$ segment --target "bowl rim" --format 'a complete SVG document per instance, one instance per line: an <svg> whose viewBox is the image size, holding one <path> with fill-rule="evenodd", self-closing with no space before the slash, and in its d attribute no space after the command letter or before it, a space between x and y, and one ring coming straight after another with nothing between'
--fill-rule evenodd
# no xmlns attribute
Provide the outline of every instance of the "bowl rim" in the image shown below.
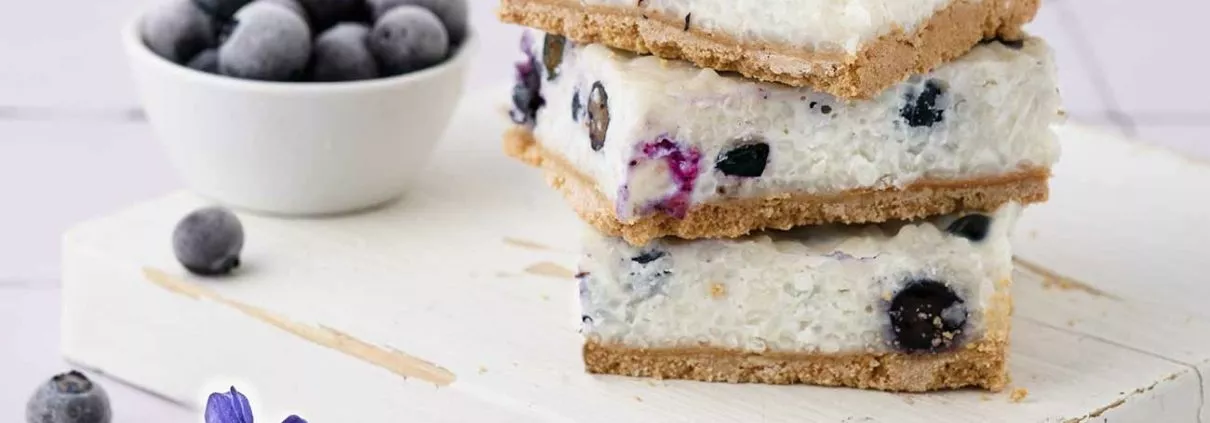
<svg viewBox="0 0 1210 423"><path fill-rule="evenodd" d="M128 21L123 31L123 43L130 57L178 78L219 87L278 93L312 93L316 94L373 90L428 82L442 75L463 69L478 47L478 34L473 28L469 28L466 36L455 52L440 63L424 69L396 76L356 81L328 82L287 82L244 79L198 71L168 60L152 52L143 39L140 29L147 12L143 12Z"/></svg>

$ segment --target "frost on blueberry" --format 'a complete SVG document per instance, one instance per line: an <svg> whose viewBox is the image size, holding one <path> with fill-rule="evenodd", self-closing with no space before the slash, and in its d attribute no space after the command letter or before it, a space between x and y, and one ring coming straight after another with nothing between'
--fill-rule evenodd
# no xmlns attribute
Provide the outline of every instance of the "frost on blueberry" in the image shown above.
<svg viewBox="0 0 1210 423"><path fill-rule="evenodd" d="M716 161L715 167L725 175L741 177L758 177L762 175L767 165L770 152L770 144L760 141L745 140L738 146L720 153Z"/></svg>
<svg viewBox="0 0 1210 423"><path fill-rule="evenodd" d="M26 423L109 423L112 419L112 412L108 396L104 390L80 372L73 371L56 375L37 389L26 405Z"/></svg>
<svg viewBox="0 0 1210 423"><path fill-rule="evenodd" d="M439 18L448 33L451 45L456 46L461 45L465 38L468 31L469 9L467 0L367 0L372 10L374 19L377 20L395 8L402 6L418 6L429 10Z"/></svg>
<svg viewBox="0 0 1210 423"><path fill-rule="evenodd" d="M559 68L562 63L567 42L566 38L562 36L551 34L546 34L544 40L542 60L546 70L548 82L554 80L559 76Z"/></svg>
<svg viewBox="0 0 1210 423"><path fill-rule="evenodd" d="M591 147L595 151L601 151L605 144L610 122L609 96L601 82L597 81L592 86L589 96L587 111L587 116Z"/></svg>
<svg viewBox="0 0 1210 423"><path fill-rule="evenodd" d="M311 32L306 22L290 9L275 3L258 1L243 8L235 15L236 22L228 37L219 50L220 73L240 78L275 81L288 81L300 79L306 69L311 53Z"/></svg>
<svg viewBox="0 0 1210 423"><path fill-rule="evenodd" d="M161 57L179 64L184 64L202 51L215 45L217 28L214 20L190 0L173 0L161 4L151 10L141 23L141 35L148 48Z"/></svg>
<svg viewBox="0 0 1210 423"><path fill-rule="evenodd" d="M546 105L541 93L542 82L539 69L540 63L533 53L528 50L531 40L528 33L522 37L521 45L527 59L516 64L516 73L512 96L513 107L510 112L510 116L514 123L521 125L533 125L536 121L536 116L539 110Z"/></svg>
<svg viewBox="0 0 1210 423"><path fill-rule="evenodd" d="M942 86L937 80L929 80L924 85L923 90L914 88L909 91L905 98L905 104L900 111L901 116L911 127L930 127L944 120L944 108L939 106L939 99L945 93Z"/></svg>
<svg viewBox="0 0 1210 423"><path fill-rule="evenodd" d="M369 36L369 47L385 75L398 75L429 67L445 60L449 52L449 36L438 18L431 12L426 9L415 6L401 6L391 10L377 20Z"/></svg>
<svg viewBox="0 0 1210 423"><path fill-rule="evenodd" d="M229 273L240 264L240 255L244 242L243 228L237 216L227 209L216 207L209 207L192 212L182 219L175 228L172 237L173 250L179 262L192 273L205 276L222 275Z"/></svg>
<svg viewBox="0 0 1210 423"><path fill-rule="evenodd" d="M311 80L324 82L337 81L349 81L371 79L379 76L376 62L366 43L370 29L366 25L358 23L341 23L324 32L315 41L311 67Z"/></svg>
<svg viewBox="0 0 1210 423"><path fill-rule="evenodd" d="M968 311L964 301L947 285L938 281L927 279L909 280L902 289L892 297L888 310L891 333L891 346L906 352L940 352L950 349L959 342L967 321Z"/></svg>

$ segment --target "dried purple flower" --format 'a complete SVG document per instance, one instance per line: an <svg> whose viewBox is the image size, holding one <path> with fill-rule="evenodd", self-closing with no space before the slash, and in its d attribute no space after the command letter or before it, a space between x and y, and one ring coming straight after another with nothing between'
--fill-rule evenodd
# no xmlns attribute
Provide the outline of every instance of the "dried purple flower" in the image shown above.
<svg viewBox="0 0 1210 423"><path fill-rule="evenodd" d="M214 393L209 396L206 407L205 414L205 423L253 423L253 417L249 402L246 396L240 393L232 386L228 393Z"/></svg>

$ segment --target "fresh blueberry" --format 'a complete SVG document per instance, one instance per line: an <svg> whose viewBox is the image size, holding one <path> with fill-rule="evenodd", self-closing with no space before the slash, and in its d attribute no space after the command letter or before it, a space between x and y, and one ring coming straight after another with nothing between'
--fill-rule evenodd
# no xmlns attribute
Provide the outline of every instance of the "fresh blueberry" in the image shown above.
<svg viewBox="0 0 1210 423"><path fill-rule="evenodd" d="M369 31L368 26L357 23L341 23L326 31L316 39L313 51L311 75L311 80L324 82L337 81L349 81L371 79L378 76L377 65L366 44Z"/></svg>
<svg viewBox="0 0 1210 423"><path fill-rule="evenodd" d="M379 19L395 8L402 6L418 6L429 10L437 16L443 24L449 36L449 40L453 46L461 45L466 36L468 30L469 10L467 0L367 0L372 10L374 19Z"/></svg>
<svg viewBox="0 0 1210 423"><path fill-rule="evenodd" d="M892 332L892 346L903 351L912 352L937 352L946 350L955 345L964 328L969 313L963 300L951 289L943 283L933 280L923 279L910 281L893 297L888 311Z"/></svg>
<svg viewBox="0 0 1210 423"><path fill-rule="evenodd" d="M279 81L297 80L305 71L311 52L311 33L307 23L294 12L281 4L265 1L256 1L240 10L235 17L237 22L229 37L219 50L220 72L225 75L241 78L260 80Z"/></svg>
<svg viewBox="0 0 1210 423"><path fill-rule="evenodd" d="M175 0L163 3L152 10L143 20L141 24L142 37L148 48L158 55L175 63L183 64L205 49L212 47L216 44L216 25L212 18L190 0Z"/></svg>
<svg viewBox="0 0 1210 423"><path fill-rule="evenodd" d="M227 209L216 207L210 207L197 210L189 214L178 223L172 235L173 248L177 259L186 269L195 274L206 276L222 275L227 274L240 265L240 255L244 242L243 228L237 216Z"/></svg>
<svg viewBox="0 0 1210 423"><path fill-rule="evenodd" d="M559 67L562 62L567 41L565 37L552 34L546 34L544 39L543 56L542 60L547 72L547 80L551 81L557 78L559 74Z"/></svg>
<svg viewBox="0 0 1210 423"><path fill-rule="evenodd" d="M610 113L608 101L608 94L600 80L593 84L590 92L587 110L588 123L591 146L594 151L599 151L604 147L610 122Z"/></svg>
<svg viewBox="0 0 1210 423"><path fill-rule="evenodd" d="M38 388L26 405L26 423L109 423L113 417L108 396L102 387L92 382L82 373L73 371L57 375Z"/></svg>
<svg viewBox="0 0 1210 423"><path fill-rule="evenodd" d="M210 48L212 49L207 49L198 54L187 63L187 67L207 73L217 74L219 65L218 53L218 49Z"/></svg>
<svg viewBox="0 0 1210 423"><path fill-rule="evenodd" d="M944 120L944 110L937 107L938 99L943 93L942 87L936 80L930 80L925 83L923 91L919 93L909 92L906 98L906 104L900 109L900 115L911 127L928 127Z"/></svg>
<svg viewBox="0 0 1210 423"><path fill-rule="evenodd" d="M364 0L297 0L306 11L314 30L320 32L325 30L340 22L351 21L364 21L368 13Z"/></svg>
<svg viewBox="0 0 1210 423"><path fill-rule="evenodd" d="M636 263L641 264L648 264L661 258L667 255L667 253L663 251L656 250L652 250L643 253L638 256L632 258L631 260Z"/></svg>
<svg viewBox="0 0 1210 423"><path fill-rule="evenodd" d="M576 88L573 93L571 108L572 117L574 122L579 122L584 109L582 102L580 98L580 92L578 88Z"/></svg>
<svg viewBox="0 0 1210 423"><path fill-rule="evenodd" d="M389 11L376 22L369 38L369 47L386 75L398 75L429 67L445 60L449 52L449 38L439 19L431 12L426 9L414 6L400 6Z"/></svg>
<svg viewBox="0 0 1210 423"><path fill-rule="evenodd" d="M988 234L992 221L990 217L982 214L971 214L956 220L948 226L947 231L948 232L975 242L979 242L984 240Z"/></svg>
<svg viewBox="0 0 1210 423"><path fill-rule="evenodd" d="M716 161L716 169L729 176L748 177L760 177L767 167L770 147L766 142L756 142L754 143L746 143L720 154Z"/></svg>
<svg viewBox="0 0 1210 423"><path fill-rule="evenodd" d="M253 0L192 0L200 8L216 18L222 20L227 20L234 16L237 11Z"/></svg>

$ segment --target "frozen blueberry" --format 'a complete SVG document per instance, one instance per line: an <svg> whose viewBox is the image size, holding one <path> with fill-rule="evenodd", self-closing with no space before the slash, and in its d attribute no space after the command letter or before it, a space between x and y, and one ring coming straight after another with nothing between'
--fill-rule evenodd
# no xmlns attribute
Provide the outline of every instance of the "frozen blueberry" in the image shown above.
<svg viewBox="0 0 1210 423"><path fill-rule="evenodd" d="M944 93L941 86L936 80L930 80L925 83L923 91L918 93L910 92L906 98L906 104L901 108L900 113L904 120L912 127L928 127L944 120L944 110L938 107L938 98Z"/></svg>
<svg viewBox="0 0 1210 423"><path fill-rule="evenodd" d="M565 37L552 34L546 34L544 39L543 56L542 60L547 72L547 81L555 80L559 74L559 68L563 59L565 47L567 42Z"/></svg>
<svg viewBox="0 0 1210 423"><path fill-rule="evenodd" d="M979 242L984 240L989 232L992 220L989 216L978 214L971 214L956 220L948 226L947 231L948 232L975 242Z"/></svg>
<svg viewBox="0 0 1210 423"><path fill-rule="evenodd" d="M375 78L379 75L377 65L366 44L370 29L366 25L357 23L341 23L326 31L317 38L313 50L311 80L323 82L363 80Z"/></svg>
<svg viewBox="0 0 1210 423"><path fill-rule="evenodd" d="M571 106L571 110L573 121L578 122L581 120L581 116L584 110L582 102L580 98L580 92L578 88L576 88L573 93L572 103Z"/></svg>
<svg viewBox="0 0 1210 423"><path fill-rule="evenodd" d="M212 18L190 0L173 0L162 4L152 10L143 20L141 24L142 37L148 48L161 57L179 64L183 64L194 57L200 52L216 45L216 25Z"/></svg>
<svg viewBox="0 0 1210 423"><path fill-rule="evenodd" d="M339 22L350 21L364 21L368 14L365 0L297 0L306 11L314 30L318 32L326 30Z"/></svg>
<svg viewBox="0 0 1210 423"><path fill-rule="evenodd" d="M449 40L453 46L461 45L466 36L468 29L469 10L467 0L367 0L372 10L374 19L380 19L396 7L405 6L418 6L427 9L436 15L443 24L449 36Z"/></svg>
<svg viewBox="0 0 1210 423"><path fill-rule="evenodd" d="M296 0L261 0L268 2L277 4L287 8L296 13L301 18L305 20L310 20L307 12L303 5Z"/></svg>
<svg viewBox="0 0 1210 423"><path fill-rule="evenodd" d="M38 388L26 405L26 423L109 423L112 418L112 412L107 394L100 386L92 382L83 373L73 371L57 375Z"/></svg>
<svg viewBox="0 0 1210 423"><path fill-rule="evenodd" d="M287 7L269 1L256 1L240 10L235 17L237 22L226 41L219 49L220 72L225 75L241 78L274 81L285 81L296 80L305 72L311 52L311 32L305 21Z"/></svg>
<svg viewBox="0 0 1210 423"><path fill-rule="evenodd" d="M234 16L237 11L253 0L192 0L200 8L218 19L224 20L229 19Z"/></svg>
<svg viewBox="0 0 1210 423"><path fill-rule="evenodd" d="M767 165L771 146L764 142L756 142L754 143L746 143L720 154L716 162L716 169L729 176L748 177L758 177L762 175Z"/></svg>
<svg viewBox="0 0 1210 423"><path fill-rule="evenodd" d="M588 124L591 146L594 151L599 151L604 147L610 122L610 113L608 101L608 94L600 81L596 81L592 86L589 97L587 112Z"/></svg>
<svg viewBox="0 0 1210 423"><path fill-rule="evenodd" d="M666 256L667 252L656 250L652 250L643 253L638 256L632 258L631 260L636 263L641 264L648 264L661 258Z"/></svg>
<svg viewBox="0 0 1210 423"><path fill-rule="evenodd" d="M240 255L244 242L243 228L237 216L227 209L216 207L208 207L191 212L178 223L172 235L173 248L177 259L186 269L197 275L212 276L227 274L240 265Z"/></svg>
<svg viewBox="0 0 1210 423"><path fill-rule="evenodd" d="M910 281L893 297L888 311L892 332L892 345L898 349L910 352L936 352L945 350L956 344L967 320L968 312L963 300L945 284L934 280L922 279Z"/></svg>
<svg viewBox="0 0 1210 423"><path fill-rule="evenodd" d="M217 74L219 61L218 56L218 50L213 48L205 50L198 54L187 63L187 67L204 72Z"/></svg>
<svg viewBox="0 0 1210 423"><path fill-rule="evenodd" d="M447 57L449 50L449 37L439 20L431 11L415 6L400 6L389 11L376 22L369 38L369 48L376 58L384 74L391 75L398 75L429 67L441 62Z"/></svg>

